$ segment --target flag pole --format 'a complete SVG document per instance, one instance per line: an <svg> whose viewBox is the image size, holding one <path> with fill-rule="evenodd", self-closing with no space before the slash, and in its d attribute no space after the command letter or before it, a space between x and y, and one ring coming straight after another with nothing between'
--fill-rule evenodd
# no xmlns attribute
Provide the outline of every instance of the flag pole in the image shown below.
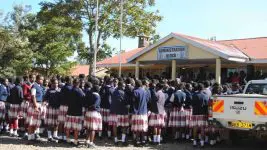
<svg viewBox="0 0 267 150"><path fill-rule="evenodd" d="M123 0L121 0L120 5L120 43L119 58L119 77L121 77L121 68L122 64L121 63L121 59L122 45L122 27L123 13Z"/></svg>

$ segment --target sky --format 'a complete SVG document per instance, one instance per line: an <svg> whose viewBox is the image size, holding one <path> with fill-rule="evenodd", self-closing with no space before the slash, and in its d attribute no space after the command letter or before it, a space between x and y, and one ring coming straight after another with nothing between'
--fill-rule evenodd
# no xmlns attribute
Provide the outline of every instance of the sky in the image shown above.
<svg viewBox="0 0 267 150"><path fill-rule="evenodd" d="M163 19L157 26L157 32L162 38L172 32L175 32L207 39L215 35L217 40L236 39L244 38L263 37L267 37L267 0L156 0L156 5L151 9L155 10L158 9ZM31 5L34 12L37 12L40 8L38 4L41 0L0 0L1 3L0 8L5 13L12 10L12 5L21 3ZM122 38L122 50L130 50L138 47L138 39ZM109 39L108 42L113 48L119 49L119 40L115 39ZM87 41L86 36L83 41Z"/></svg>

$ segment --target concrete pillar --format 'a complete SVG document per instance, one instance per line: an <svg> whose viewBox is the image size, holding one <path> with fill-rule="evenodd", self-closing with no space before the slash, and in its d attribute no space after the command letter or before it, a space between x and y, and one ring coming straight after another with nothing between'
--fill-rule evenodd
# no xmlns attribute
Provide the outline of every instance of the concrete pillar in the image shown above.
<svg viewBox="0 0 267 150"><path fill-rule="evenodd" d="M221 59L220 58L216 58L216 82L220 84L221 84Z"/></svg>
<svg viewBox="0 0 267 150"><path fill-rule="evenodd" d="M135 78L138 79L139 77L139 72L140 62L138 61L136 61L135 72Z"/></svg>
<svg viewBox="0 0 267 150"><path fill-rule="evenodd" d="M176 60L172 60L172 66L171 79L174 80L176 79Z"/></svg>

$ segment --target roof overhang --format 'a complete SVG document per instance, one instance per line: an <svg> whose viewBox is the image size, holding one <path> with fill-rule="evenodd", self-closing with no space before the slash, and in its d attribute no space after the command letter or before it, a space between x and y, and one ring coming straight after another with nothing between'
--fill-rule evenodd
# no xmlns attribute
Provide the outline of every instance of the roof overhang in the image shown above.
<svg viewBox="0 0 267 150"><path fill-rule="evenodd" d="M249 61L246 63L257 64L266 64L267 63L267 59L253 59Z"/></svg>
<svg viewBox="0 0 267 150"><path fill-rule="evenodd" d="M127 60L128 63L132 62L134 60L143 54L147 52L156 47L172 38L174 38L181 41L192 45L199 48L207 51L215 55L230 61L244 62L248 61L249 57L247 57L244 53L244 56L243 57L239 57L228 55L219 51L218 50L207 46L203 44L199 43L187 38L185 38L176 34L172 33L171 33L154 44L144 49L140 52L134 55L128 59Z"/></svg>
<svg viewBox="0 0 267 150"><path fill-rule="evenodd" d="M95 66L100 67L118 67L121 65L117 63L115 64L98 64ZM128 63L124 64L122 63L121 66L124 67L134 67L137 65L135 64Z"/></svg>

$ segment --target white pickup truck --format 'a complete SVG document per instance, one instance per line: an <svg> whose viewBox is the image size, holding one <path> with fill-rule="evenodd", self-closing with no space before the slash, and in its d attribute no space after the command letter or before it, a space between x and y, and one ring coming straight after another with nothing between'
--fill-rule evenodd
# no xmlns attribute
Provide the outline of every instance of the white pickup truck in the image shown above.
<svg viewBox="0 0 267 150"><path fill-rule="evenodd" d="M246 85L242 94L230 95L223 95L213 96L209 108L209 123L221 128L230 129L228 131L233 131L237 132L248 131L248 133L252 133L258 137L262 137L264 134L267 135L267 80L251 80Z"/></svg>

